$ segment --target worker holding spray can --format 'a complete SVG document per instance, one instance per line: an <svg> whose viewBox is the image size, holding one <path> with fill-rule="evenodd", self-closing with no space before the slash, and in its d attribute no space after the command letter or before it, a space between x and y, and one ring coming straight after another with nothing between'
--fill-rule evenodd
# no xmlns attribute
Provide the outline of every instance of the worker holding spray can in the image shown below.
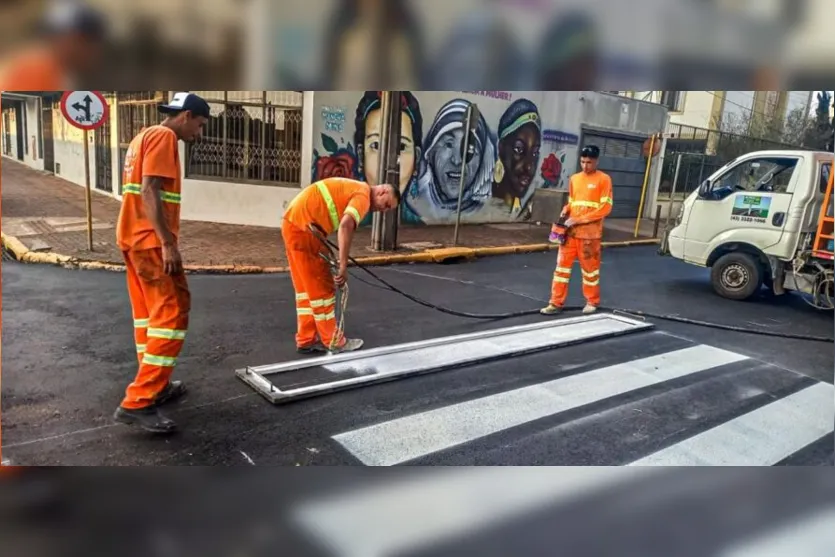
<svg viewBox="0 0 835 557"><path fill-rule="evenodd" d="M557 263L553 278L549 305L539 311L544 315L558 314L565 304L573 263L579 258L582 273L583 293L587 303L583 310L584 315L594 313L600 305L600 261L604 219L611 213L613 202L611 177L597 169L600 152L598 146L590 145L582 148L580 155L581 171L570 178L568 203L564 207L557 223L552 226L550 241L560 244L557 259Z"/></svg>

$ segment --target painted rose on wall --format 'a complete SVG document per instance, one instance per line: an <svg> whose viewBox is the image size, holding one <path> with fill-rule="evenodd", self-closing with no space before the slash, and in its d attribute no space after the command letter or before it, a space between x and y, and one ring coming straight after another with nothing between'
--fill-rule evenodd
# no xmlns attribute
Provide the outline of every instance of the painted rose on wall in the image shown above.
<svg viewBox="0 0 835 557"><path fill-rule="evenodd" d="M543 188L557 188L560 184L563 166L565 158L565 153L562 153L558 159L556 154L550 153L544 160L541 166L540 172L544 182Z"/></svg>
<svg viewBox="0 0 835 557"><path fill-rule="evenodd" d="M353 146L349 142L346 147L340 148L334 139L322 133L322 144L325 150L329 154L320 154L315 148L313 154L314 163L313 174L314 180L319 180L334 177L356 178L357 160L357 155Z"/></svg>

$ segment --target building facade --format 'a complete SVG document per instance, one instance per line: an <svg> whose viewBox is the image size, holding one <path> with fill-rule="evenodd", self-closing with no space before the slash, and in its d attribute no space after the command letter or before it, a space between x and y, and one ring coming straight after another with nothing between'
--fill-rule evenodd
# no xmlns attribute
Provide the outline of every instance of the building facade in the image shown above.
<svg viewBox="0 0 835 557"><path fill-rule="evenodd" d="M476 105L480 114L468 141L471 158L464 170L461 220L465 223L505 223L529 220L538 192L566 190L568 177L578 169L578 150L582 144L594 143L602 147L601 169L613 175L617 217L632 218L638 215L646 163L642 147L649 136L664 131L668 122L668 109L659 104L598 92L478 91L406 91L397 101L401 108L400 188L403 193L401 220L404 224L448 224L455 221L461 177L466 107ZM327 176L345 176L376 182L379 156L380 100L377 91L194 91L209 101L213 114L199 142L180 146L184 177L182 215L183 219L278 228L285 208L302 187ZM2 154L80 185L84 185L83 133L65 122L59 107L59 94L30 92L3 96ZM104 92L110 106L110 121L89 135L91 185L99 193L121 199L123 158L130 140L144 127L161 121L156 106L172 94L167 91L141 91L128 93ZM653 173L644 206L652 205L658 176Z"/></svg>
<svg viewBox="0 0 835 557"><path fill-rule="evenodd" d="M670 124L712 130L719 130L724 128L754 125L758 122L783 122L795 110L801 110L806 114L811 114L814 110L814 91L623 91L619 93L625 96L663 105L669 110ZM744 133L745 129L734 129L735 133Z"/></svg>

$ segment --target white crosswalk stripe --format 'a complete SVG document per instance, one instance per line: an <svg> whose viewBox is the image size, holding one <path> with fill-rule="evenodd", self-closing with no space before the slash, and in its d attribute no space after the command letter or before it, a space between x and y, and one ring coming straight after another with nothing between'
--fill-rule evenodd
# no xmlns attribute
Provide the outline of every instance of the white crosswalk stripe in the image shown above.
<svg viewBox="0 0 835 557"><path fill-rule="evenodd" d="M649 400L675 396L676 382L720 381L724 368L766 367L768 373L785 378L775 394L755 399L742 395L739 400L739 411L726 409L720 423L706 422L699 424L679 407L668 416L660 415L658 420L678 420L683 423L670 434L662 436L661 445L648 446L641 455L631 446L628 460L618 463L636 466L678 465L774 465L833 433L835 418L835 386L817 383L734 352L706 345L691 345L685 347L492 394L416 412L341 432L331 438L366 466L386 466L406 464L438 454L459 453L475 446L492 451L513 450L512 443L502 440L530 434L517 431L543 420L552 420L572 411L579 412L592 405L606 405L612 411L643 396ZM606 412L596 412L593 418L602 420ZM625 440L612 439L612 447ZM748 373L756 379L766 374ZM467 464L464 459L455 463Z"/></svg>
<svg viewBox="0 0 835 557"><path fill-rule="evenodd" d="M714 428L630 464L632 465L677 466L732 465L772 465L833 431L833 419L832 410L835 405L835 391L831 385L819 383L738 417ZM775 432L785 433L775 436Z"/></svg>

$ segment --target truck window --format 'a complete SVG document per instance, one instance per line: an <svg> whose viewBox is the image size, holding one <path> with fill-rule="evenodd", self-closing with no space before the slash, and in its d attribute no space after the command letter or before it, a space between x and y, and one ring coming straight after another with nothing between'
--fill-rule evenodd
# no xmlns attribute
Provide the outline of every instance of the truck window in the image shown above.
<svg viewBox="0 0 835 557"><path fill-rule="evenodd" d="M735 192L753 192L786 193L797 164L797 158L778 158L770 157L749 160L731 169L717 180L713 187L714 198L722 198Z"/></svg>
<svg viewBox="0 0 835 557"><path fill-rule="evenodd" d="M825 193L832 167L832 163L826 163L821 166L820 181L819 185L821 193Z"/></svg>

